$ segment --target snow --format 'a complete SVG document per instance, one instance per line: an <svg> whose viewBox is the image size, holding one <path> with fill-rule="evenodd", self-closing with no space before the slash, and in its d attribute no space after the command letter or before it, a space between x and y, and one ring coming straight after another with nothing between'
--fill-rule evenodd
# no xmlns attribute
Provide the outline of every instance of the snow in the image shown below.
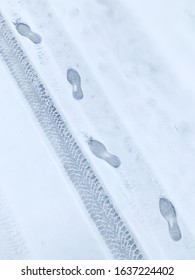
<svg viewBox="0 0 195 280"><path fill-rule="evenodd" d="M195 66L193 52L195 42L193 38L195 8L192 1L143 1L112 0L108 1L64 1L60 0L52 1L37 0L33 1L2 1L2 11L15 35L51 93L56 105L71 129L79 145L95 171L103 182L116 208L128 225L133 235L147 257L151 259L191 259L195 257L195 221L194 217L195 207L194 139L195 135L194 96L195 85L193 75ZM1 96L1 120L2 134L0 147L2 156L0 169L4 171L0 182L9 199L11 207L30 252L30 258L95 258L99 259L111 257L79 199L69 179L62 173L57 158L50 148L46 138L28 106L23 101L19 90L2 62L1 69L3 88ZM176 243L170 238L167 224L160 214L158 202L161 195L170 199L176 208L178 223L182 233L182 239ZM87 143L89 136L103 143L111 153L117 155L122 163L119 168L115 169L92 154ZM79 101L73 99L71 86L66 77L68 67L76 68L81 77L81 82L84 98ZM19 18L42 37L42 43L36 46L27 38L18 34L12 22ZM47 222L49 215L51 223Z"/></svg>
<svg viewBox="0 0 195 280"><path fill-rule="evenodd" d="M0 152L1 154L0 167L3 172L1 179L1 187L4 192L17 224L29 253L29 258L36 259L104 259L106 255L101 243L97 238L93 227L89 222L85 215L81 206L76 199L76 195L72 189L71 183L60 173L58 165L45 144L42 134L39 127L37 127L29 108L25 106L20 93L12 79L10 84L10 78L1 63L0 73L2 78L1 82L3 90L0 99L1 139Z"/></svg>

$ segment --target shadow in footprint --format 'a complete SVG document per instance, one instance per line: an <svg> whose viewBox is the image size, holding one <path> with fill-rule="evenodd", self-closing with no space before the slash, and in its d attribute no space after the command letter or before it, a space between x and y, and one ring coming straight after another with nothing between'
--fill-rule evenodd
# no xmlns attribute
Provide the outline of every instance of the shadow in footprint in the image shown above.
<svg viewBox="0 0 195 280"><path fill-rule="evenodd" d="M163 197L162 196L159 200L159 207L161 215L162 215L167 222L168 224L170 237L175 241L179 241L181 238L182 237L180 229L177 221L177 217L175 209L172 203L167 199Z"/></svg>
<svg viewBox="0 0 195 280"><path fill-rule="evenodd" d="M70 67L67 71L67 79L72 86L73 89L72 94L73 92L73 97L78 100L82 99L83 97L83 93L81 87L81 79L79 74L75 69L71 68Z"/></svg>
<svg viewBox="0 0 195 280"><path fill-rule="evenodd" d="M41 43L41 40L42 42L41 36L36 33L32 32L31 29L27 24L19 22L20 21L16 21L14 24L16 28L16 29L20 35L21 35L28 38L29 39L35 44L37 44Z"/></svg>
<svg viewBox="0 0 195 280"><path fill-rule="evenodd" d="M119 158L119 157L108 152L105 146L100 142L91 138L88 140L88 144L90 149L95 156L104 160L112 166L116 168L120 166L121 162Z"/></svg>

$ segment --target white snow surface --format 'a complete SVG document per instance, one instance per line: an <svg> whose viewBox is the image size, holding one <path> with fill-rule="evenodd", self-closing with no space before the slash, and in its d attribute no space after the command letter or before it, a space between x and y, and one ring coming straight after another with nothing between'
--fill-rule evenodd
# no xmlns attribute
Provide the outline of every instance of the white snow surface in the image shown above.
<svg viewBox="0 0 195 280"><path fill-rule="evenodd" d="M189 0L151 0L147 1L141 0L81 0L46 0L0 0L1 11L25 52L49 90L56 105L71 129L79 145L95 171L103 182L118 211L128 226L147 259L195 259L195 118L195 60L194 56L195 4ZM112 257L77 194L72 183L62 171L58 160L42 130L3 61L0 60L1 91L0 96L0 125L1 129L0 148L0 188L3 194L0 199L0 208L9 206L9 215L14 221L13 227L22 245L22 253L13 252L0 254L1 258L18 258L43 259L107 259ZM167 223L159 212L159 199L162 195L168 198L173 204L176 210L178 223L182 234L182 239L176 242L170 238ZM109 152L120 157L121 165L115 169L106 162L92 154L87 143L89 137L96 139L105 145ZM84 98L76 101L72 95L72 87L67 79L67 69L73 67L80 75ZM42 43L35 45L26 37L20 35L13 24L17 19L29 25L31 29L42 37ZM0 226L0 233L7 227L9 218ZM0 249L4 246L5 238L0 234ZM2 202L6 198L6 206Z"/></svg>

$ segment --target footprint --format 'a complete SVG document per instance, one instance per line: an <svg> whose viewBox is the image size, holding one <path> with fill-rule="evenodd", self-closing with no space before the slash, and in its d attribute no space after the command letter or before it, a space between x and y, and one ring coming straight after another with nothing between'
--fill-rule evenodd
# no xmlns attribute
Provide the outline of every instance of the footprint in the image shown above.
<svg viewBox="0 0 195 280"><path fill-rule="evenodd" d="M81 79L79 74L75 69L71 68L70 67L67 71L67 79L72 86L73 88L73 97L78 100L82 99L83 97L83 93L81 87Z"/></svg>
<svg viewBox="0 0 195 280"><path fill-rule="evenodd" d="M17 20L14 24L16 28L16 29L20 35L21 35L28 38L29 39L34 43L37 44L41 43L42 39L41 40L41 36L36 33L32 32L30 27L27 24L19 22L19 20Z"/></svg>
<svg viewBox="0 0 195 280"><path fill-rule="evenodd" d="M91 138L88 140L88 144L90 148L90 149L95 156L104 160L110 164L112 166L116 168L120 166L121 163L119 158L117 156L113 155L107 151L106 147L100 142Z"/></svg>
<svg viewBox="0 0 195 280"><path fill-rule="evenodd" d="M182 237L180 229L177 222L176 212L174 207L172 203L167 199L163 197L161 197L159 201L159 207L161 214L167 222L168 224L170 236L174 241L179 241L181 238Z"/></svg>

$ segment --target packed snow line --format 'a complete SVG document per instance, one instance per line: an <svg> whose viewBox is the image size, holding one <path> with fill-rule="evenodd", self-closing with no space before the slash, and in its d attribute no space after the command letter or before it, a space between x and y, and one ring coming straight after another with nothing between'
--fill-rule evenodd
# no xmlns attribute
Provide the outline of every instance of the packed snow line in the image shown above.
<svg viewBox="0 0 195 280"><path fill-rule="evenodd" d="M50 142L61 161L65 171L73 183L91 217L115 259L143 259L142 254L138 248L127 227L115 209L109 197L106 193L103 186L95 174L76 142L62 117L59 113L48 93L48 91L40 80L36 72L6 23L2 15L0 13L0 52L11 73L15 79L38 120L47 136Z"/></svg>

